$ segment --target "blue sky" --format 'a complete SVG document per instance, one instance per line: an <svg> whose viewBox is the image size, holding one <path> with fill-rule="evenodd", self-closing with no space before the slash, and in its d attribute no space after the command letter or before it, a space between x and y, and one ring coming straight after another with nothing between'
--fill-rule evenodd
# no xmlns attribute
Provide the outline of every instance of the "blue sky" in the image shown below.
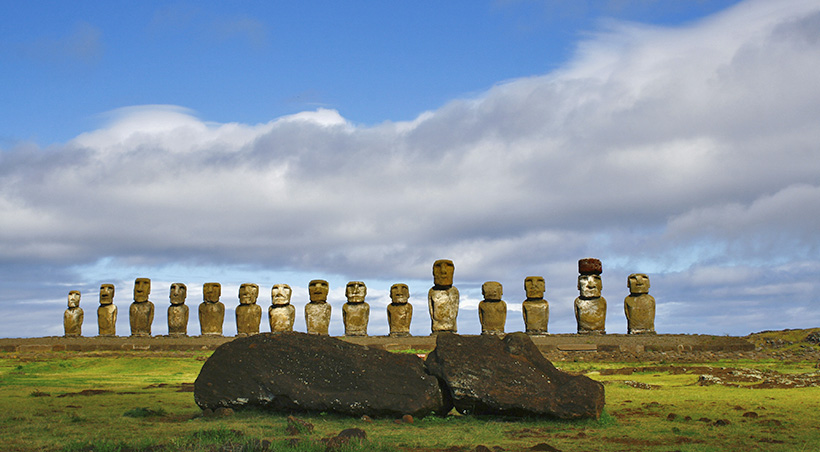
<svg viewBox="0 0 820 452"><path fill-rule="evenodd" d="M344 283L356 279L368 283L372 334L386 333L385 307L390 283L409 283L416 335L430 332L425 300L434 259L453 258L463 299L460 331L478 333L476 310L482 281L501 281L510 310L508 331L521 330L520 307L526 275L545 276L553 333L574 332L573 305L578 258L602 258L609 333L625 332L622 306L628 273L648 272L658 307L657 331L675 333L745 334L763 329L817 327L820 280L820 158L820 89L813 76L820 71L820 6L812 1L498 1L482 2L4 2L0 31L0 204L0 304L8 313L0 321L0 336L62 335L61 315L69 289L82 290L86 335L96 334L94 311L100 283L116 283L121 335L127 334L127 310L135 277L151 277L157 313L154 332L163 334L170 282L188 283L190 307L200 303L202 282L221 281L224 301L232 311L241 282L261 285L260 305L275 282L293 285L298 330L305 330L301 312L309 279L328 278L336 316L330 331L340 334ZM230 310L225 331L234 328ZM194 317L188 331L199 331Z"/></svg>

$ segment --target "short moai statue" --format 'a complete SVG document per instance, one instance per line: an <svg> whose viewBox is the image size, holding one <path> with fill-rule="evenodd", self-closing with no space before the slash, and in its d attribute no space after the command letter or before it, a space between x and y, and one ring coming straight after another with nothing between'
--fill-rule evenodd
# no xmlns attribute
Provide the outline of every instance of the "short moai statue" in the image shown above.
<svg viewBox="0 0 820 452"><path fill-rule="evenodd" d="M364 282L360 281L350 281L346 286L346 295L347 301L343 306L343 321L345 329L345 336L367 336L367 330L369 319L370 306L365 300L367 290Z"/></svg>
<svg viewBox="0 0 820 452"><path fill-rule="evenodd" d="M504 335L507 312L506 303L502 300L503 292L503 288L501 283L494 281L487 281L482 286L482 294L484 298L479 304L478 313L483 335Z"/></svg>
<svg viewBox="0 0 820 452"><path fill-rule="evenodd" d="M327 281L318 279L310 281L308 289L310 299L309 303L305 305L305 317L307 333L321 335L329 335L329 326L331 315L331 305L327 302L327 298L329 291L329 285Z"/></svg>
<svg viewBox="0 0 820 452"><path fill-rule="evenodd" d="M240 304L235 311L237 331L237 336L242 337L252 335L259 334L262 313L262 309L257 303L259 289L258 285L250 283L245 283L240 285L238 296Z"/></svg>
<svg viewBox="0 0 820 452"><path fill-rule="evenodd" d="M167 319L169 336L176 337L183 337L187 336L187 329L189 317L189 308L185 303L187 296L187 286L182 283L173 283L170 287L170 305L167 311Z"/></svg>
<svg viewBox="0 0 820 452"><path fill-rule="evenodd" d="M292 291L291 287L287 284L274 284L271 290L271 305L268 310L269 323L271 332L292 332L295 319L295 308L290 302Z"/></svg>
<svg viewBox="0 0 820 452"><path fill-rule="evenodd" d="M624 308L628 324L628 334L656 334L654 326L655 312L656 303L654 297L648 294L650 286L650 282L647 274L637 273L633 273L627 279L627 285L631 294L624 299Z"/></svg>
<svg viewBox="0 0 820 452"><path fill-rule="evenodd" d="M129 311L129 318L132 337L142 337L151 336L151 328L154 316L154 304L149 299L151 287L151 281L147 278L136 278L134 285L134 301L131 305Z"/></svg>
<svg viewBox="0 0 820 452"><path fill-rule="evenodd" d="M409 302L409 289L407 285L402 283L392 284L390 291L391 302L387 307L387 314L390 331L389 335L392 337L403 337L410 336L410 327L413 311L413 307Z"/></svg>
<svg viewBox="0 0 820 452"><path fill-rule="evenodd" d="M112 284L102 284L100 288L99 303L100 305L97 310L98 324L98 335L107 337L112 336L116 336L117 309L113 301L116 287Z"/></svg>
<svg viewBox="0 0 820 452"><path fill-rule="evenodd" d="M457 333L457 318L459 307L459 292L457 288L453 286L454 265L451 260L442 259L434 262L433 269L434 286L428 292L428 308L431 319L431 333L448 332Z"/></svg>
<svg viewBox="0 0 820 452"><path fill-rule="evenodd" d="M522 309L526 333L530 335L548 335L549 310L549 303L544 299L545 287L545 282L543 277L539 276L527 276L524 281L524 287L527 298L523 303Z"/></svg>
<svg viewBox="0 0 820 452"><path fill-rule="evenodd" d="M605 334L605 326L607 303L605 298L601 296L602 284L600 275L602 271L601 261L593 258L579 259L579 266L578 288L581 295L575 299L574 307L577 324L577 333L582 334Z"/></svg>
<svg viewBox="0 0 820 452"><path fill-rule="evenodd" d="M203 285L203 301L198 308L198 315L201 333L202 336L222 336L225 310L224 304L220 301L221 291L221 283L210 282Z"/></svg>
<svg viewBox="0 0 820 452"><path fill-rule="evenodd" d="M64 313L64 333L65 337L77 337L82 335L82 325L84 318L83 310L79 307L81 295L79 291L73 290L68 293L67 307L68 306Z"/></svg>

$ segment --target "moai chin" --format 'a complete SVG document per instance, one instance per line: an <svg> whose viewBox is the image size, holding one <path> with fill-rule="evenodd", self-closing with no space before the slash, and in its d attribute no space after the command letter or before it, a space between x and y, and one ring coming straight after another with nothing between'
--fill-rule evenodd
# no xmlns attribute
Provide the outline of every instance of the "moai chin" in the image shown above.
<svg viewBox="0 0 820 452"><path fill-rule="evenodd" d="M549 307L548 301L544 299L545 287L545 281L543 277L539 276L527 276L524 281L524 287L527 298L523 303L522 310L525 326L526 333L532 335L548 335Z"/></svg>
<svg viewBox="0 0 820 452"><path fill-rule="evenodd" d="M176 337L183 337L187 336L187 328L189 317L189 308L185 304L187 296L187 286L182 283L173 283L170 287L170 305L167 311L167 319L169 336Z"/></svg>
<svg viewBox="0 0 820 452"><path fill-rule="evenodd" d="M245 283L240 285L238 297L240 303L235 310L237 331L237 336L240 337L258 334L260 330L260 326L262 313L262 308L257 303L259 289L258 285L250 283Z"/></svg>
<svg viewBox="0 0 820 452"><path fill-rule="evenodd" d="M147 278L136 278L134 285L134 302L130 305L129 316L132 337L140 337L151 336L151 327L154 316L154 305L149 299L151 287L151 281Z"/></svg>
<svg viewBox="0 0 820 452"><path fill-rule="evenodd" d="M212 282L203 284L203 301L198 308L198 314L201 332L201 336L222 336L225 310L224 304L220 301L221 291L221 287L220 283Z"/></svg>
<svg viewBox="0 0 820 452"><path fill-rule="evenodd" d="M100 305L97 310L98 324L98 336L116 336L117 308L113 303L115 288L114 284L102 284L100 288L99 303Z"/></svg>
<svg viewBox="0 0 820 452"><path fill-rule="evenodd" d="M271 332L288 332L293 331L293 327L295 319L295 308L290 302L292 291L291 287L287 284L274 284L271 290L271 305L268 310L270 328Z"/></svg>
<svg viewBox="0 0 820 452"><path fill-rule="evenodd" d="M391 302L387 307L387 314L390 331L389 335L392 337L403 337L410 336L410 326L412 318L413 307L409 302L409 289L407 285L402 283L392 284L390 291Z"/></svg>
<svg viewBox="0 0 820 452"><path fill-rule="evenodd" d="M331 315L331 306L327 302L327 298L329 291L329 285L327 281L318 279L310 281L308 289L310 301L305 307L305 317L307 333L321 335L329 335L329 326Z"/></svg>
<svg viewBox="0 0 820 452"><path fill-rule="evenodd" d="M64 313L64 331L65 337L77 337L82 335L82 325L84 318L84 311L79 307L81 295L80 291L73 290L68 293L67 307L68 306Z"/></svg>
<svg viewBox="0 0 820 452"><path fill-rule="evenodd" d="M459 293L457 288L453 286L454 266L453 261L442 259L434 262L433 269L434 286L428 292L428 308L431 319L431 331L433 335L440 332L457 332L457 319L459 304Z"/></svg>
<svg viewBox="0 0 820 452"><path fill-rule="evenodd" d="M602 271L601 261L593 258L579 259L579 267L578 288L581 295L575 299L574 307L577 324L578 334L605 334L606 304L606 299L601 296L602 284L600 275Z"/></svg>
<svg viewBox="0 0 820 452"><path fill-rule="evenodd" d="M507 310L506 303L502 300L503 288L499 282L493 281L487 281L482 286L482 294L485 298L479 304L478 312L482 330L482 335L504 335Z"/></svg>
<svg viewBox="0 0 820 452"><path fill-rule="evenodd" d="M627 285L631 294L624 299L624 308L628 324L628 334L656 334L654 327L655 311L656 304L654 297L648 294L650 286L650 282L647 274L637 273L632 273L627 279Z"/></svg>
<svg viewBox="0 0 820 452"><path fill-rule="evenodd" d="M346 288L346 295L347 301L343 306L343 321L345 329L345 336L367 336L367 330L370 308L369 304L365 302L366 292L366 286L364 282L360 281L352 281L347 283Z"/></svg>

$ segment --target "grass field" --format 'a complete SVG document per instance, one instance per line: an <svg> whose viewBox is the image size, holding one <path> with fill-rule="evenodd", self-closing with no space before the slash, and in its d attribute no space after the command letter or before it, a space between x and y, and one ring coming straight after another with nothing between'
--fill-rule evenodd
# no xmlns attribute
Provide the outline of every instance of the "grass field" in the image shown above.
<svg viewBox="0 0 820 452"><path fill-rule="evenodd" d="M606 409L601 419L572 422L538 419L511 419L449 415L400 423L393 419L364 420L327 414L296 414L315 428L292 436L286 433L287 415L243 411L227 417L202 417L193 400L192 384L209 352L126 352L86 353L55 352L44 354L18 355L0 352L0 449L7 451L151 451L178 450L201 451L232 450L326 450L320 441L353 426L366 431L368 442L343 450L426 451L471 451L481 444L494 451L550 450L545 445L564 451L725 451L820 451L820 387L752 389L757 381L744 381L743 376L755 370L777 376L816 373L815 361L727 361L697 364L556 362L563 370L585 374L606 384ZM725 384L699 385L704 373L732 379Z"/></svg>

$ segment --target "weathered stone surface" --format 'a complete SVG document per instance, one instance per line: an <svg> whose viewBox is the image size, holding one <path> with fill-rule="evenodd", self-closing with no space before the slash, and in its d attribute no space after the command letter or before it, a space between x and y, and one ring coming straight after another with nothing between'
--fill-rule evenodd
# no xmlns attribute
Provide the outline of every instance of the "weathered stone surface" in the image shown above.
<svg viewBox="0 0 820 452"><path fill-rule="evenodd" d="M457 332L457 318L459 307L459 292L457 288L453 286L454 266L452 260L441 259L434 262L433 267L434 286L428 292L428 308L431 320L431 330L432 334L436 334L440 332Z"/></svg>
<svg viewBox="0 0 820 452"><path fill-rule="evenodd" d="M543 277L539 276L529 276L525 278L524 286L527 297L522 306L522 312L525 325L526 333L533 335L544 335L548 334L549 311L549 303L543 298L545 290L545 282Z"/></svg>
<svg viewBox="0 0 820 452"><path fill-rule="evenodd" d="M223 327L225 308L224 304L219 301L221 294L221 283L211 282L203 284L203 302L199 306L198 311L201 335L206 336L223 336Z"/></svg>
<svg viewBox="0 0 820 452"><path fill-rule="evenodd" d="M456 409L463 414L492 414L522 416L549 416L563 419L598 418L604 406L604 388L602 384L584 376L575 376L559 371L543 356L525 333L510 333L503 339L493 336L462 336L444 333L437 336L436 349L428 355L425 364L429 372L444 381L449 391Z"/></svg>
<svg viewBox="0 0 820 452"><path fill-rule="evenodd" d="M203 409L214 409L221 406L234 408L259 407L280 412L333 412L358 416L362 415L399 417L405 414L424 416L432 412L445 413L450 409L436 378L426 373L423 362L414 355L392 353L353 344L325 336L292 332L288 333L264 333L234 340L219 347L205 363L194 385L195 402Z"/></svg>
<svg viewBox="0 0 820 452"><path fill-rule="evenodd" d="M410 326L412 319L413 307L409 302L409 289L407 285L402 283L392 284L390 291L391 303L387 307L387 315L390 331L389 335L392 337L403 337L410 336Z"/></svg>
<svg viewBox="0 0 820 452"><path fill-rule="evenodd" d="M187 336L187 328L189 317L189 308L184 304L187 297L187 286L183 283L173 283L170 287L169 297L171 305L167 308L167 322L169 335L175 337L182 337Z"/></svg>
<svg viewBox="0 0 820 452"><path fill-rule="evenodd" d="M507 312L506 303L502 300L503 288L499 282L493 281L487 281L482 286L482 293L484 300L479 303L479 317L482 330L481 334L504 334Z"/></svg>
<svg viewBox="0 0 820 452"><path fill-rule="evenodd" d="M129 311L129 320L131 331L131 336L151 336L151 328L154 316L154 304L149 299L151 287L151 282L149 278L136 278L134 285L134 301L131 305Z"/></svg>
<svg viewBox="0 0 820 452"><path fill-rule="evenodd" d="M625 298L624 303L625 314L627 319L628 334L655 334L654 324L656 303L654 297L648 294L650 283L648 275L639 273L632 273L627 279L627 286L630 291L630 295Z"/></svg>
<svg viewBox="0 0 820 452"><path fill-rule="evenodd" d="M367 336L367 328L369 320L370 306L365 302L366 292L367 292L365 283L361 281L350 281L346 287L346 295L348 302L343 305L343 321L345 329L345 336Z"/></svg>
<svg viewBox="0 0 820 452"><path fill-rule="evenodd" d="M67 337L78 337L82 335L82 325L84 318L84 312L79 306L81 295L80 291L73 290L68 293L68 307L64 313L64 335Z"/></svg>
<svg viewBox="0 0 820 452"><path fill-rule="evenodd" d="M98 336L116 336L117 307L113 303L115 288L114 284L102 284L100 288L99 303L100 305L97 310L98 322Z"/></svg>

